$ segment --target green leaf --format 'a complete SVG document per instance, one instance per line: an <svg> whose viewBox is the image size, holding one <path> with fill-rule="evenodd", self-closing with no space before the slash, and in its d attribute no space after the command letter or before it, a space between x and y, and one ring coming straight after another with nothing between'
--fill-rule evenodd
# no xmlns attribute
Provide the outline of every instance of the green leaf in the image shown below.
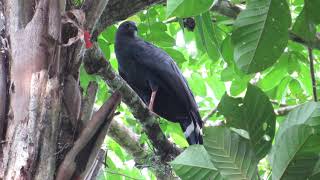
<svg viewBox="0 0 320 180"><path fill-rule="evenodd" d="M312 126L319 126L320 128L320 103L312 102L308 102L296 108L289 113L285 121L280 126L276 136L276 143L279 136L280 138L284 132L289 128L293 126L298 125L304 124Z"/></svg>
<svg viewBox="0 0 320 180"><path fill-rule="evenodd" d="M113 44L115 43L115 36L117 28L113 25L109 27L108 28L100 34L102 35L102 36L108 43Z"/></svg>
<svg viewBox="0 0 320 180"><path fill-rule="evenodd" d="M256 179L257 171L257 165L258 161L255 157L254 153L245 139L241 137L236 133L225 127L209 127L204 129L204 146L208 153L213 164L219 171L224 178L232 180L247 179L249 180Z"/></svg>
<svg viewBox="0 0 320 180"><path fill-rule="evenodd" d="M308 179L308 177L312 175L313 169L319 159L320 143L320 133L313 127L307 125L301 124L303 125L296 125L289 128L282 134L275 144L273 148L272 159L272 175L273 179Z"/></svg>
<svg viewBox="0 0 320 180"><path fill-rule="evenodd" d="M167 0L167 17L174 17L172 16L181 17L189 17L198 15L210 9L214 1L215 0Z"/></svg>
<svg viewBox="0 0 320 180"><path fill-rule="evenodd" d="M288 68L287 66L288 72L289 74L293 74L295 72L299 73L301 68L300 67L299 61L298 60L294 58L290 58L288 62Z"/></svg>
<svg viewBox="0 0 320 180"><path fill-rule="evenodd" d="M304 7L301 12L297 18L295 23L293 27L293 33L297 35L307 41L313 41L315 37L316 33L316 25L320 23L320 18L318 13L320 6L320 1L318 0L308 0L304 1Z"/></svg>
<svg viewBox="0 0 320 180"><path fill-rule="evenodd" d="M191 88L195 94L202 96L206 96L206 89L205 82L203 80L202 76L198 73L194 73L190 76L192 76L189 80L188 78L189 85L190 83Z"/></svg>
<svg viewBox="0 0 320 180"><path fill-rule="evenodd" d="M271 71L264 76L258 83L258 86L264 90L267 91L272 89L278 85L281 81L287 74L288 58L289 57L288 54L283 54L280 59L278 63L273 67Z"/></svg>
<svg viewBox="0 0 320 180"><path fill-rule="evenodd" d="M225 116L227 121L227 125L234 127L238 129L242 129L247 131L249 135L249 142L255 153L257 158L261 159L268 153L271 148L271 144L274 137L275 131L275 122L276 118L273 107L267 96L258 88L248 83L247 91L243 101L239 98L233 98L226 95L222 98L218 107L219 112Z"/></svg>
<svg viewBox="0 0 320 180"><path fill-rule="evenodd" d="M214 48L217 52L217 53L219 56L223 53L220 50L221 43L218 39L217 33L216 33L214 28L213 26L212 19L210 15L210 12L206 12L201 15L203 26L204 30L205 28L206 38L209 38L214 46ZM213 49L210 49L210 51L213 51Z"/></svg>
<svg viewBox="0 0 320 180"><path fill-rule="evenodd" d="M295 97L300 98L303 96L303 90L301 86L299 81L295 79L292 79L289 84L289 88L292 95L293 94Z"/></svg>
<svg viewBox="0 0 320 180"><path fill-rule="evenodd" d="M197 23L195 30L195 35L197 43L198 48L202 49L203 51L207 53L210 58L214 61L217 61L219 58L220 57L218 49L212 40L210 39L208 30L205 24L205 22L202 16L200 15L195 17L196 25Z"/></svg>
<svg viewBox="0 0 320 180"><path fill-rule="evenodd" d="M316 32L316 27L315 25L308 16L305 8L304 8L297 18L295 23L292 29L293 33L303 39L307 41L311 41L315 38Z"/></svg>
<svg viewBox="0 0 320 180"><path fill-rule="evenodd" d="M310 76L310 71L307 65L303 64L299 67L302 69L300 69L301 71L297 79L302 83L304 89L307 93L308 95L312 95L312 84Z"/></svg>
<svg viewBox="0 0 320 180"><path fill-rule="evenodd" d="M206 82L212 90L216 99L220 99L224 94L226 90L225 84L222 82L220 80L215 74L212 74L211 76L206 79Z"/></svg>
<svg viewBox="0 0 320 180"><path fill-rule="evenodd" d="M243 92L246 89L248 81L250 80L247 79L239 78L237 75L234 80L233 80L230 88L230 92L232 96L236 96Z"/></svg>
<svg viewBox="0 0 320 180"><path fill-rule="evenodd" d="M156 44L163 47L173 47L175 44L175 39L172 37L167 33L163 31L155 31L151 32L151 33L147 35L146 40L148 41Z"/></svg>
<svg viewBox="0 0 320 180"><path fill-rule="evenodd" d="M291 21L289 8L286 0L250 0L245 10L240 13L234 25L235 30L233 31L232 38L235 47L234 56L237 66L243 71L247 73L255 73L266 69L276 62L286 47L288 40L288 30Z"/></svg>
<svg viewBox="0 0 320 180"><path fill-rule="evenodd" d="M227 120L227 125L233 127L244 129L246 128L244 124L240 121L243 119L243 108L241 107L243 103L243 102L242 98L235 98L231 97L226 94L221 98L219 105L218 106L218 112L222 114Z"/></svg>
<svg viewBox="0 0 320 180"><path fill-rule="evenodd" d="M286 94L288 85L292 78L289 76L288 76L283 79L282 80L277 87L276 98L276 99L281 100L282 100L285 95Z"/></svg>
<svg viewBox="0 0 320 180"><path fill-rule="evenodd" d="M179 51L175 49L171 48L164 48L164 49L174 60L178 65L181 64L186 61L186 60L183 54Z"/></svg>
<svg viewBox="0 0 320 180"><path fill-rule="evenodd" d="M193 145L191 146L190 146L170 163L172 166L174 170L180 178L184 180L205 179L219 180L223 179L219 172L217 170L212 163L208 154L202 145ZM196 157L198 158L193 158Z"/></svg>
<svg viewBox="0 0 320 180"><path fill-rule="evenodd" d="M228 81L232 81L234 78L235 73L234 72L232 67L228 67L224 69L221 73L221 80L226 82Z"/></svg>
<svg viewBox="0 0 320 180"><path fill-rule="evenodd" d="M271 148L272 142L275 132L275 122L276 118L273 107L268 97L259 88L252 85L248 84L247 92L244 98L244 124L248 127L244 130L248 131L250 139L250 145L254 148L257 158L261 159L268 153Z"/></svg>
<svg viewBox="0 0 320 180"><path fill-rule="evenodd" d="M221 50L224 61L229 65L230 65L234 64L234 48L231 40L231 36L227 36L223 41L221 46Z"/></svg>

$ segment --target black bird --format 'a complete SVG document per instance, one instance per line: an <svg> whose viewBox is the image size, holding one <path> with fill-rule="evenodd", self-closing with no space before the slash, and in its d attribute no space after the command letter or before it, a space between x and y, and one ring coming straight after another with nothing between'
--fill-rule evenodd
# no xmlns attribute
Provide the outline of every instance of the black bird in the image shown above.
<svg viewBox="0 0 320 180"><path fill-rule="evenodd" d="M131 21L126 21L121 24L116 32L115 51L119 66L119 71L120 75L137 93L144 102L148 105L149 109L167 120L180 123L182 129L189 144L202 144L203 142L201 129L203 125L194 97L185 79L172 58L165 52L161 49L143 40L137 36L137 27L135 23Z"/></svg>

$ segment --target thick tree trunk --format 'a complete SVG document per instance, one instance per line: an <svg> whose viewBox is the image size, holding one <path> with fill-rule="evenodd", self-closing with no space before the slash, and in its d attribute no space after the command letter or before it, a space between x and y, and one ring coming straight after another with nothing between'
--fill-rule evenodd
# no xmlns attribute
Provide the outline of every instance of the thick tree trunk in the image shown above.
<svg viewBox="0 0 320 180"><path fill-rule="evenodd" d="M20 1L18 0L7 0L4 2L6 22L6 32L9 44L10 80L10 101L5 140L3 144L3 171L1 175L5 179L53 179L55 170L55 155L59 123L59 116L61 100L61 94L60 81L57 74L53 74L49 77L49 67L56 72L59 72L58 68L59 60L59 51L60 47L55 43L50 42L44 37L49 37L58 41L60 38L60 26L61 22L59 5L57 1L43 0L38 2L36 7L33 0Z"/></svg>
<svg viewBox="0 0 320 180"><path fill-rule="evenodd" d="M69 171L72 177L79 177L84 178L96 156L112 119L114 111L120 101L120 95L114 95L112 100L107 102L105 106L92 116L92 109L87 109L84 114L80 114L81 100L82 99L79 85L79 60L78 55L82 46L81 41L66 48L60 53L62 38L69 39L74 30L65 27L64 37L61 37L62 22L61 18L64 12L65 0L22 0L0 0L0 180L5 179L55 179L57 175L57 167L61 164L71 163L65 158L67 151L80 153L73 155L82 159L81 164L76 164L77 172ZM84 25L86 29L91 30L109 0L102 0L98 1L86 0L84 7L89 21ZM78 118L88 122L82 133L80 133ZM85 149L79 146L73 146L76 140L87 144Z"/></svg>

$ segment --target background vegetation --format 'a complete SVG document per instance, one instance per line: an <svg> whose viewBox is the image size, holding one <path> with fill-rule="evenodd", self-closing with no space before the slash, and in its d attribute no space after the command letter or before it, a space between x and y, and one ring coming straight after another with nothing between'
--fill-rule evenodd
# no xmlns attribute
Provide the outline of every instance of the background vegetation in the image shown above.
<svg viewBox="0 0 320 180"><path fill-rule="evenodd" d="M320 89L319 85L319 50L320 46L318 33L320 20L318 12L320 8L320 0L242 0L220 1L206 0L167 0L167 4L157 4L128 18L137 23L140 37L156 45L166 51L176 62L187 79L196 99L202 116L208 126L204 130L204 146L190 146L171 163L176 174L183 179L318 179L320 175L319 158L320 144L319 119L320 105L314 102ZM149 166L139 167L135 162L134 157L113 139L108 137L103 145L107 152L106 166L99 179L156 179ZM154 150L140 124L134 119L126 105L122 104L114 120L127 127L139 135L139 141L151 154ZM118 24L106 28L98 38L99 44L106 58L110 61L113 68L118 69L114 51L115 34ZM187 147L187 143L179 126L159 118L160 126L166 136L181 148ZM91 80L97 81L99 85L98 97L96 103L97 108L108 99L108 87L100 77L89 75L81 67L81 87L86 88ZM218 120L224 121L226 126L211 127Z"/></svg>

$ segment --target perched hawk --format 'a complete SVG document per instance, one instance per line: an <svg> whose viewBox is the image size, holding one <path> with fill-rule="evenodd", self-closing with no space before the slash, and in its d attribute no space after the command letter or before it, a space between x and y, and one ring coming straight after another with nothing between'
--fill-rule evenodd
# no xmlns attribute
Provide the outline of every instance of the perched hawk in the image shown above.
<svg viewBox="0 0 320 180"><path fill-rule="evenodd" d="M179 123L189 144L203 144L202 133L202 128L203 124L193 95L185 79L174 61L166 52L150 43L143 40L137 36L137 27L135 23L130 21L126 21L121 24L118 29L116 34L115 51L119 66L119 72L121 76L137 93L148 106L150 110L162 117L170 121Z"/></svg>

